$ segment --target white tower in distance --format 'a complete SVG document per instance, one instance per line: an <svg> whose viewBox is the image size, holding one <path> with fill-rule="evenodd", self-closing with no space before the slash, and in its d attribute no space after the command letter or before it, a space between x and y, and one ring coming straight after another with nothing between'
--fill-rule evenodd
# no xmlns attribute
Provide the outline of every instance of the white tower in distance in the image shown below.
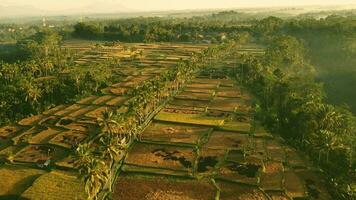
<svg viewBox="0 0 356 200"><path fill-rule="evenodd" d="M42 20L43 24L43 27L46 27L47 23L46 25L46 18L44 16Z"/></svg>

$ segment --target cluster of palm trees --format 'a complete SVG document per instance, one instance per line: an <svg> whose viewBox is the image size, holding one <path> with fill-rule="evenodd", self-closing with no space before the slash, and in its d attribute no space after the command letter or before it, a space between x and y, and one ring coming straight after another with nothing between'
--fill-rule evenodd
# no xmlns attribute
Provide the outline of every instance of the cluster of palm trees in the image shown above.
<svg viewBox="0 0 356 200"><path fill-rule="evenodd" d="M272 131L280 133L285 138L292 144L304 151L309 153L322 168L330 175L341 190L341 195L349 197L356 194L354 190L345 188L352 188L352 182L355 178L355 173L356 161L353 155L356 149L356 119L350 112L343 108L339 108L324 102L324 97L322 87L313 80L312 70L308 73L310 66L307 60L303 57L303 53L294 51L304 51L303 48L299 48L295 40L289 40L289 37L283 37L279 41L283 41L282 45L278 47L278 41L273 41L266 53L262 58L257 58L253 56L243 56L243 62L236 71L238 77L243 84L249 88L259 100L259 108L261 108L257 115ZM288 69L298 67L303 71L303 76L299 73ZM290 46L294 48L283 49L282 46ZM284 62L288 59L288 63Z"/></svg>
<svg viewBox="0 0 356 200"><path fill-rule="evenodd" d="M225 55L225 51L230 45L223 44L219 46L209 48L192 56L189 61L181 61L176 66L162 74L137 86L131 90L127 94L130 98L126 105L125 112L120 112L109 110L102 113L102 117L98 119L98 124L100 128L96 135L88 142L82 144L78 147L77 152L78 159L77 166L79 171L85 182L85 188L89 199L95 199L99 198L100 192L105 190L109 195L112 191L112 187L119 162L122 158L128 146L135 140L140 140L140 134L158 108L161 106L173 96L188 82L193 78L200 69L208 65L212 59L216 60ZM102 170L99 174L98 169Z"/></svg>
<svg viewBox="0 0 356 200"><path fill-rule="evenodd" d="M17 120L31 115L36 114L53 106L74 101L81 97L95 93L114 82L118 81L120 77L116 70L119 66L116 59L109 59L102 62L88 64L84 67L81 65L74 64L74 60L78 57L73 52L60 46L57 42L47 42L43 44L39 42L27 42L32 44L28 47L21 45L21 48L31 52L32 57L12 63L0 61L0 125L13 122ZM46 53L36 55L40 51L44 51ZM50 36L42 36L46 38L53 38ZM52 48L44 48L49 45ZM48 49L46 50L37 50L39 49Z"/></svg>

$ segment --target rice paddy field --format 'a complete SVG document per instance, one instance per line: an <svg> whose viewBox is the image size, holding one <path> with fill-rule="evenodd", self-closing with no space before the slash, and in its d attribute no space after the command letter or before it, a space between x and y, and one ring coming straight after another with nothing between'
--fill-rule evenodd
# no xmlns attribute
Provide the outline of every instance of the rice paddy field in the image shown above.
<svg viewBox="0 0 356 200"><path fill-rule="evenodd" d="M233 62L227 61L214 67L212 72L203 70L176 96L163 107L144 130L139 141L135 141L128 150L119 169L113 196L114 200L210 200L214 199L229 200L265 200L320 199L332 199L325 187L323 174L279 137L267 132L261 124L253 118L254 107L253 98L247 91L226 75L222 67L234 66ZM89 62L100 62L108 58L116 57L121 59L119 70L123 77L123 81L102 90L101 95L87 97L71 105L61 105L48 110L41 114L24 119L17 123L0 128L0 199L86 199L83 183L77 176L75 165L74 148L81 142L93 138L97 127L97 119L106 108L122 110L130 97L126 92L131 88L164 72L181 60L189 59L192 53L203 51L207 45L177 44L122 44L114 46L97 45L86 41L67 41L64 46L72 49L84 56L76 61L84 66ZM241 47L241 52L263 54L263 50L253 45Z"/></svg>
<svg viewBox="0 0 356 200"><path fill-rule="evenodd" d="M114 199L145 199L204 200L219 199L234 200L238 199L245 200L276 199L280 200L297 199L331 199L324 185L325 181L321 172L317 169L295 150L290 147L280 138L269 133L257 122L252 117L253 112L252 97L232 80L227 77L215 79L202 73L187 86L185 90L180 93L159 112L142 134L142 140L133 145L126 156L122 169L117 181Z"/></svg>

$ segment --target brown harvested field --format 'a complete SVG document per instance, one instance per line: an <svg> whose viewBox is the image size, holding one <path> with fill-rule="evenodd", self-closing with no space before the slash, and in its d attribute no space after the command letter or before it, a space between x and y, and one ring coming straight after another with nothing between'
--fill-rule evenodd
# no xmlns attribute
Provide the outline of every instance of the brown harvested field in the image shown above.
<svg viewBox="0 0 356 200"><path fill-rule="evenodd" d="M32 116L24 119L18 122L18 124L25 126L31 126L45 118L47 116L41 115L34 115L36 116Z"/></svg>
<svg viewBox="0 0 356 200"><path fill-rule="evenodd" d="M64 199L69 200L85 200L87 195L86 195L83 182L77 178L76 174L66 172L57 170L54 170L39 177L24 193L20 196L25 199L58 200Z"/></svg>
<svg viewBox="0 0 356 200"><path fill-rule="evenodd" d="M97 108L97 106L93 105L88 105L90 106L83 107L83 108L73 112L67 115L67 117L76 118L80 117L93 110Z"/></svg>
<svg viewBox="0 0 356 200"><path fill-rule="evenodd" d="M19 132L24 129L22 128L24 127L13 125L8 125L10 126L5 126L1 128L0 129L0 140L4 140L9 139L13 137Z"/></svg>
<svg viewBox="0 0 356 200"><path fill-rule="evenodd" d="M186 88L202 89L214 89L218 88L219 84L217 83L191 83L187 85L186 84Z"/></svg>
<svg viewBox="0 0 356 200"><path fill-rule="evenodd" d="M270 190L273 191L282 191L283 189L283 173L278 171L279 172L269 173L262 173L260 177L260 182L259 184L262 189L266 191Z"/></svg>
<svg viewBox="0 0 356 200"><path fill-rule="evenodd" d="M115 96L109 95L105 95L103 96L102 96L96 99L92 102L92 104L101 105L102 105L106 102L115 98Z"/></svg>
<svg viewBox="0 0 356 200"><path fill-rule="evenodd" d="M40 176L45 173L45 171L37 169L33 169L25 167L19 166L12 166L6 165L0 167L0 175L1 179L0 184L0 196L5 195L9 196L7 200L11 200L10 195L12 195L15 200L17 195L17 199L18 197L23 192Z"/></svg>
<svg viewBox="0 0 356 200"><path fill-rule="evenodd" d="M111 106L118 106L123 104L128 98L128 97L119 96L117 97L116 97L106 102L105 104Z"/></svg>
<svg viewBox="0 0 356 200"><path fill-rule="evenodd" d="M180 143L197 144L198 140L204 135L208 134L212 129L211 128L203 127L196 126L184 125L169 123L152 122L145 130L142 134L142 140L153 141L163 142Z"/></svg>
<svg viewBox="0 0 356 200"><path fill-rule="evenodd" d="M206 93L198 93L190 92L184 91L186 92L183 92L179 94L175 97L176 99L189 100L195 100L210 101L212 97L212 94Z"/></svg>
<svg viewBox="0 0 356 200"><path fill-rule="evenodd" d="M266 193L270 196L271 200L292 200L284 193L286 192L276 191L266 191Z"/></svg>
<svg viewBox="0 0 356 200"><path fill-rule="evenodd" d="M110 90L108 90L111 94L118 95L122 95L126 94L129 89L127 88L107 88Z"/></svg>
<svg viewBox="0 0 356 200"><path fill-rule="evenodd" d="M284 173L285 183L285 188L287 195L291 197L292 198L306 198L307 196L307 189L302 179L293 171L287 171Z"/></svg>
<svg viewBox="0 0 356 200"><path fill-rule="evenodd" d="M102 117L102 114L104 111L109 109L109 107L105 106L101 106L103 107L100 107L96 109L85 114L85 116L97 119L98 118Z"/></svg>
<svg viewBox="0 0 356 200"><path fill-rule="evenodd" d="M193 164L193 160L195 156L195 153L193 149L185 147L171 146L166 146L150 144L136 143L129 152L124 163L137 165L142 166L155 167L162 168L166 168L178 170L191 171Z"/></svg>
<svg viewBox="0 0 356 200"><path fill-rule="evenodd" d="M241 98L242 94L241 93L241 89L238 87L219 87L217 90L217 94L215 94L219 97L236 98Z"/></svg>
<svg viewBox="0 0 356 200"><path fill-rule="evenodd" d="M240 183L251 185L257 185L259 180L258 176L262 167L261 165L257 165L253 163L243 163L229 162L225 162L224 165L220 167L218 177L221 179L228 180Z"/></svg>
<svg viewBox="0 0 356 200"><path fill-rule="evenodd" d="M88 97L87 97L83 99L81 99L81 100L76 103L78 104L90 104L96 99L100 97L98 96L90 96Z"/></svg>
<svg viewBox="0 0 356 200"><path fill-rule="evenodd" d="M48 129L40 132L34 136L28 141L30 145L31 144L45 144L51 139L59 133L62 131L58 130L57 130L49 128Z"/></svg>
<svg viewBox="0 0 356 200"><path fill-rule="evenodd" d="M59 110L58 112L54 113L54 115L59 116L65 116L71 113L86 107L88 106L78 104L74 104L70 106L69 106L64 109Z"/></svg>
<svg viewBox="0 0 356 200"><path fill-rule="evenodd" d="M124 175L119 177L116 184L114 198L112 199L119 200L123 199L128 200L211 200L215 198L216 190L213 185L207 182L203 181L198 182L196 181L184 180L180 180L157 177L134 177Z"/></svg>
<svg viewBox="0 0 356 200"><path fill-rule="evenodd" d="M59 146L70 149L71 148L76 147L80 142L84 140L87 136L84 132L80 131L72 130L68 130L70 131L63 132L57 135L48 142L51 144L57 145Z"/></svg>
<svg viewBox="0 0 356 200"><path fill-rule="evenodd" d="M214 131L210 136L208 143L203 146L209 148L214 149L242 149L247 145L248 139L248 135L235 132L219 131Z"/></svg>
<svg viewBox="0 0 356 200"><path fill-rule="evenodd" d="M183 90L187 92L200 93L205 93L210 94L212 95L215 90L213 89L208 89L192 88L186 88Z"/></svg>
<svg viewBox="0 0 356 200"><path fill-rule="evenodd" d="M14 142L14 144L24 143L22 142L27 142L33 137L39 133L45 130L46 130L46 128L39 126L35 126L31 128L30 129L25 131L13 138L12 137L12 141Z"/></svg>
<svg viewBox="0 0 356 200"><path fill-rule="evenodd" d="M59 111L60 110L64 109L68 106L66 105L61 105L57 106L48 110L43 112L42 114L47 115L51 115Z"/></svg>
<svg viewBox="0 0 356 200"><path fill-rule="evenodd" d="M240 98L229 98L221 97L217 97L208 105L209 109L216 110L231 112L237 111L246 112L250 109L250 105L248 105L246 101Z"/></svg>
<svg viewBox="0 0 356 200"><path fill-rule="evenodd" d="M189 107L204 108L208 107L210 103L210 101L193 100L189 100L175 99L170 102L171 105L185 106Z"/></svg>
<svg viewBox="0 0 356 200"><path fill-rule="evenodd" d="M38 145L30 145L26 147L25 147L14 156L14 161L17 162L23 162L37 164L43 163L50 158L52 162L62 159L67 155L67 153L64 149L50 146Z"/></svg>
<svg viewBox="0 0 356 200"><path fill-rule="evenodd" d="M220 199L223 200L269 200L269 198L261 191L256 187L243 185L234 183L224 182L218 182L218 186L221 188L221 192Z"/></svg>

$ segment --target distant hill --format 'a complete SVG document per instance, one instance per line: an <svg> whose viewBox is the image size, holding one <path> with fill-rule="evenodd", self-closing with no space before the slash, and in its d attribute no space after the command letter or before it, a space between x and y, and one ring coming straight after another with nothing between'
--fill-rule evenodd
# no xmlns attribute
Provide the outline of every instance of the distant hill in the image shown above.
<svg viewBox="0 0 356 200"><path fill-rule="evenodd" d="M36 16L45 14L45 11L43 11L34 7L30 6L1 6L0 4L0 18L6 18L17 17L32 16Z"/></svg>
<svg viewBox="0 0 356 200"><path fill-rule="evenodd" d="M8 18L32 16L44 16L67 15L72 15L89 14L112 13L124 13L135 12L136 10L126 7L121 4L117 3L111 3L110 2L103 4L93 4L88 6L77 8L73 8L66 10L43 10L30 6L0 6L0 18Z"/></svg>

